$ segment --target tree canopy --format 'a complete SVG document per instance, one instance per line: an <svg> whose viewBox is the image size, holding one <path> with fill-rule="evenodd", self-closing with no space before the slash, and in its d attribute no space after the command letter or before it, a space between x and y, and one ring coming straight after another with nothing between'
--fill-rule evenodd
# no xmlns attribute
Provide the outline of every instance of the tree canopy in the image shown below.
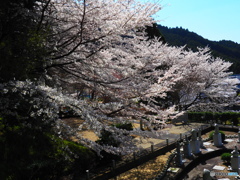
<svg viewBox="0 0 240 180"><path fill-rule="evenodd" d="M232 63L231 67L228 69L231 71L235 74L239 74L240 73L239 69L240 65L239 57L240 59L240 46L239 44L232 41L223 40L219 41L211 41L204 38L197 34L186 29L180 28L170 28L163 26L159 25L157 26L159 30L163 35L168 44L174 46L184 46L185 44L186 48L188 48L194 51L197 51L197 47L204 47L208 46L211 50L213 56L223 58L223 59Z"/></svg>
<svg viewBox="0 0 240 180"><path fill-rule="evenodd" d="M235 88L238 80L229 77L228 68L232 65L219 58L212 57L208 48L199 48L196 52L180 47L169 46L161 40L160 34L153 29L155 35L149 39L146 32L155 22L151 16L160 9L160 5L148 3L143 4L134 0L77 0L51 0L47 1L25 1L30 3L24 4L25 0L17 5L20 14L16 16L16 22L11 19L0 22L16 27L8 29L5 24L1 31L1 60L0 109L0 115L3 129L18 130L14 136L24 131L33 133L33 138L37 134L42 134L42 138L51 133L51 140L58 138L71 141L73 136L77 142L92 149L100 155L103 150L108 153L124 155L137 149L132 142L131 135L146 135L143 130L127 130L118 128L113 124L127 123L134 119L144 122L153 132L152 123L163 123L170 118L175 118L192 106L201 102L207 103L217 102L219 106L232 101L236 95ZM119 146L94 142L82 137L78 132L84 126L99 135L104 131L112 133L111 141L115 140ZM79 117L85 122L76 128L70 127L61 119L60 114L62 108L69 108L74 115ZM203 93L210 101L206 102L201 98ZM1 10L1 16L7 16L7 11ZM17 3L4 4L10 8ZM12 67L15 64L17 68Z"/></svg>

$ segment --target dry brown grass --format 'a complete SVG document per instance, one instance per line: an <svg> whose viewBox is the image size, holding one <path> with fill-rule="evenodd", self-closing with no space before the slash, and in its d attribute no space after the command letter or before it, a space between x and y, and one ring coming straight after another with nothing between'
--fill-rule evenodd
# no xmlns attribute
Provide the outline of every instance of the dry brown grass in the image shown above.
<svg viewBox="0 0 240 180"><path fill-rule="evenodd" d="M118 176L117 179L120 180L140 180L153 179L160 173L164 166L168 158L171 153L169 152L145 163L124 173Z"/></svg>
<svg viewBox="0 0 240 180"><path fill-rule="evenodd" d="M77 132L83 136L81 137L83 137L92 141L95 141L99 139L98 137L93 131L89 130L85 127L83 127L83 129L84 130ZM77 128L85 121L79 118L67 118L63 120L67 123L66 124L74 128ZM72 137L72 140L74 141L77 139L74 137Z"/></svg>

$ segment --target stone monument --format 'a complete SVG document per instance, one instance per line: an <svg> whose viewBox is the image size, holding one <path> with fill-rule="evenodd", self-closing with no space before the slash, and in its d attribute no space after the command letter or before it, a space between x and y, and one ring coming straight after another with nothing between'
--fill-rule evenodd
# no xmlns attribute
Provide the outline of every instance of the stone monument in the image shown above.
<svg viewBox="0 0 240 180"><path fill-rule="evenodd" d="M203 141L201 135L201 129L199 129L198 132L198 139L200 148L204 147L203 146Z"/></svg>
<svg viewBox="0 0 240 180"><path fill-rule="evenodd" d="M231 164L232 170L239 173L240 163L240 158L237 146L235 146L235 149L230 153L232 154L231 159Z"/></svg>
<svg viewBox="0 0 240 180"><path fill-rule="evenodd" d="M240 130L239 128L238 135L238 143L240 143Z"/></svg>
<svg viewBox="0 0 240 180"><path fill-rule="evenodd" d="M214 146L219 147L223 145L222 141L222 137L220 131L219 133L219 128L218 124L215 124L214 127L215 127L215 131L213 135L213 140Z"/></svg>
<svg viewBox="0 0 240 180"><path fill-rule="evenodd" d="M182 160L182 156L180 148L180 145L179 140L176 144L177 148L176 149L176 157L175 161L176 159L176 164L177 166L181 166L183 164Z"/></svg>
<svg viewBox="0 0 240 180"><path fill-rule="evenodd" d="M203 180L212 180L212 178L209 170L208 169L204 169L203 172Z"/></svg>
<svg viewBox="0 0 240 180"><path fill-rule="evenodd" d="M188 158L192 156L192 155L191 151L192 152L191 148L187 135L185 135L184 143L183 147L184 157Z"/></svg>
<svg viewBox="0 0 240 180"><path fill-rule="evenodd" d="M192 137L190 143L192 151L193 154L197 154L201 152L200 149L200 144L197 137L197 133L196 129L192 129Z"/></svg>

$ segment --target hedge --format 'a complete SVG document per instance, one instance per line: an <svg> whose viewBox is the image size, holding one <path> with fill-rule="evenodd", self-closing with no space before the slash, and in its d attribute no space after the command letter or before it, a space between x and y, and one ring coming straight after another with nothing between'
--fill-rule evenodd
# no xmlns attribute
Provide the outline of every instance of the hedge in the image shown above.
<svg viewBox="0 0 240 180"><path fill-rule="evenodd" d="M206 122L206 123L211 120L220 121L220 122L225 124L227 123L231 124L232 121L233 123L233 124L237 126L240 122L240 113L236 112L224 112L220 113L220 112L215 113L209 112L188 112L188 117L190 122Z"/></svg>

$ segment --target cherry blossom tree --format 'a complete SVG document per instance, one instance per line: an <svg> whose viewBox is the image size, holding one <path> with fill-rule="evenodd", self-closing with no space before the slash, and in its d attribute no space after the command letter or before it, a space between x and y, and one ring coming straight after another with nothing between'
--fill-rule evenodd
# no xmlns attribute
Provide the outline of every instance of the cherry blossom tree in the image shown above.
<svg viewBox="0 0 240 180"><path fill-rule="evenodd" d="M202 103L209 104L211 103L218 104L218 107L226 105L226 103L232 103L236 97L236 86L239 82L237 79L229 77L232 73L228 71L228 70L232 63L226 62L219 58L214 59L211 55L209 48L199 49L199 52L185 51L181 52L175 62L170 62L169 70L173 69L178 76L182 76L181 80L178 81L173 87L172 91L167 95L171 103L177 105L179 110L186 110L197 103Z"/></svg>
<svg viewBox="0 0 240 180"><path fill-rule="evenodd" d="M17 104L16 99L12 99L8 93L12 92L23 99L22 103L27 106L22 112L22 123L28 126L32 126L30 119L37 117L51 124L52 129L63 138L70 138L74 135L78 141L98 152L104 150L111 153L124 154L135 150L131 142L131 137L126 135L137 134L146 135L143 131L137 130L128 132L117 128L111 124L137 119L142 121L152 129L151 123L164 123L169 117L173 118L181 114L184 110L197 103L203 93L213 101L227 101L234 97L234 89L238 81L229 77L228 69L231 64L219 59L214 59L206 49L201 49L197 52L193 52L182 47L172 47L162 43L158 38L150 39L146 36L144 29L155 22L151 16L161 8L155 4L142 4L133 0L55 0L38 2L37 9L41 15L39 19L39 27L48 30L45 45L49 51L43 66L45 73L38 79L38 83L29 81L13 82L0 85L2 96L1 107L2 111L1 116L11 114L17 117L22 104ZM112 133L114 138L122 144L119 148L107 145L100 145L83 138L77 132L85 125L99 135L103 129ZM78 129L68 127L65 122L57 117L58 109L64 106L69 107L85 121ZM81 98L86 91L90 97L89 99ZM7 102L13 102L18 105L14 108ZM33 93L40 97L32 96Z"/></svg>

